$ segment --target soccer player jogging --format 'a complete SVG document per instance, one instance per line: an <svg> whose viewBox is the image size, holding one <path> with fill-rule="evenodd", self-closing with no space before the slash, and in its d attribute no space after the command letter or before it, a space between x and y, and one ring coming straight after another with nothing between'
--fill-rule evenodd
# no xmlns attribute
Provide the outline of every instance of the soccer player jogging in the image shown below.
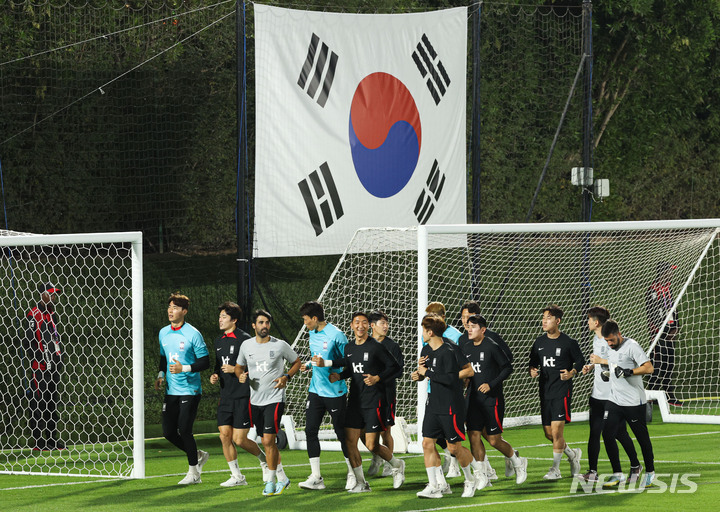
<svg viewBox="0 0 720 512"><path fill-rule="evenodd" d="M606 416L603 434L607 451L614 473L608 481L607 485L617 485L624 480L619 459L619 452L615 440L624 423L629 424L641 448L646 472L640 482L639 488L643 489L651 485L655 475L653 449L646 423L646 398L641 376L653 374L653 366L647 355L635 340L623 337L617 323L609 319L603 326L601 332L610 349L608 356L610 387L610 395L606 407Z"/></svg>
<svg viewBox="0 0 720 512"><path fill-rule="evenodd" d="M311 470L311 474L308 479L298 484L303 489L326 489L320 470L320 444L318 434L322 419L327 411L330 415L335 433L341 445L348 469L346 484L346 490L354 488L357 483L349 459L345 441L344 424L345 419L347 386L343 379L332 383L329 379L330 374L340 372L336 369L313 366L309 363L300 367L304 371L312 370L306 409L306 431L307 448ZM344 352L347 341L345 334L330 323L326 321L322 305L315 301L308 301L301 306L300 311L304 323L309 333L309 347L311 356L318 355L326 360L340 359L344 357Z"/></svg>
<svg viewBox="0 0 720 512"><path fill-rule="evenodd" d="M453 457L447 448L447 444L445 438L439 438L437 444L444 450L445 454L443 461L443 469L446 473L448 478L463 476L458 465L458 461ZM434 314L438 316L444 321L446 320L446 308L442 302L435 301L428 304L425 310L426 314ZM458 329L446 323L446 328L442 335L442 337L458 345L462 335ZM428 381L428 393L431 393L431 385Z"/></svg>
<svg viewBox="0 0 720 512"><path fill-rule="evenodd" d="M235 363L242 344L251 337L236 325L242 314L241 307L232 302L226 302L219 306L219 327L222 333L215 341L216 358L214 372L210 377L210 384L220 383L220 399L217 412L217 422L224 455L231 471L231 477L220 485L224 487L247 485L246 477L241 473L238 462L236 445L258 458L265 478L267 467L266 456L253 440L247 439L250 428L250 389L247 383L240 383L235 374Z"/></svg>
<svg viewBox="0 0 720 512"><path fill-rule="evenodd" d="M490 445L502 453L513 467L517 485L523 483L527 477L527 457L521 457L502 437L502 423L504 416L505 405L503 391L503 381L508 378L512 371L512 366L503 350L491 339L485 336L487 329L486 319L479 315L472 315L467 320L466 325L469 341L461 347L475 373L469 382L469 404L467 408L466 421L472 454L477 461L486 460L486 451L481 437L485 436ZM485 474L489 477L486 464L482 464Z"/></svg>
<svg viewBox="0 0 720 512"><path fill-rule="evenodd" d="M590 430L588 442L588 460L589 470L584 474L576 476L580 480L588 482L594 482L598 480L597 467L600 448L600 439L603 430L606 405L610 395L609 375L603 375L603 371L608 369L607 359L610 348L601 333L602 327L610 317L610 312L605 308L598 305L589 309L587 314L588 318L587 322L589 330L594 333L593 342L593 352L590 358L590 364L583 366L582 373L586 374L594 368L594 377L593 388L589 400L590 412L589 416ZM631 464L630 481L635 482L639 476L642 469L638 460L636 449L624 425L618 430L617 437L630 459Z"/></svg>
<svg viewBox="0 0 720 512"><path fill-rule="evenodd" d="M256 310L252 316L252 326L256 334L254 338L245 341L240 348L235 369L235 374L241 383L248 382L250 388L251 420L256 429L257 434L261 436L266 455L268 474L262 494L266 496L281 495L290 485L290 481L281 468L281 457L276 443L276 439L285 405L285 389L287 384L300 369L301 362L296 352L284 341L269 335L272 317L266 310ZM285 362L292 366L285 372Z"/></svg>
<svg viewBox="0 0 720 512"><path fill-rule="evenodd" d="M584 360L578 342L560 331L560 324L564 311L554 303L543 310L542 329L546 333L536 339L531 349L529 360L529 373L532 378L540 377L539 389L542 425L545 437L553 443L553 464L543 478L547 480L557 480L561 478L559 466L563 453L567 456L573 477L580 473L581 449L570 449L564 438L564 424L571 421L572 380L582 369Z"/></svg>
<svg viewBox="0 0 720 512"><path fill-rule="evenodd" d="M192 431L202 391L200 371L209 368L209 355L203 338L199 331L185 321L189 306L189 300L187 296L174 293L168 298L168 316L170 323L159 332L160 354L159 373L155 383L155 389L165 388L165 396L162 413L163 436L171 443L186 453L189 466L188 473L179 483L179 485L200 484L202 468L210 456L207 452L198 450Z"/></svg>
<svg viewBox="0 0 720 512"><path fill-rule="evenodd" d="M385 421L387 416L385 403L386 393L384 383L397 374L401 366L385 347L374 339L368 336L369 326L368 316L362 312L357 312L352 315L351 324L355 337L345 348L345 357L339 360L325 361L319 356L313 356L313 363L319 366L345 367L341 373L332 373L329 377L331 382L341 379L352 378L345 421L345 440L350 460L357 484L348 492L356 493L367 492L371 490L363 475L362 460L357 446L363 431L365 431L365 446L373 453L389 463L393 469L393 487L398 489L404 481L405 462L396 458L388 448L379 443L379 434L386 429Z"/></svg>
<svg viewBox="0 0 720 512"><path fill-rule="evenodd" d="M396 379L402 377L404 366L404 357L401 348L394 340L387 336L389 329L389 318L383 311L377 310L370 313L368 317L373 338L382 344L396 360L400 367L397 373L389 377L384 383L385 391L386 417L385 421L386 429L379 434L383 443L391 453L394 453L394 441L391 432L391 428L395 423L396 401ZM379 455L373 454L372 461L367 472L367 476L373 476L378 473L383 460ZM392 466L386 461L381 476L392 476Z"/></svg>
<svg viewBox="0 0 720 512"><path fill-rule="evenodd" d="M479 303L473 300L469 300L462 305L461 310L461 321L465 330L458 341L458 345L462 348L465 344L469 342L468 327L468 320L471 315L481 315L481 309ZM498 333L486 328L484 332L484 337L490 339L499 346L511 364L513 361L513 355L508 345ZM479 460L485 471L490 481L498 479L495 469L492 468L487 457L486 451L484 459ZM511 459L505 458L505 476L509 477L515 474L515 470L513 465ZM488 440L486 433L483 433L483 437Z"/></svg>
<svg viewBox="0 0 720 512"><path fill-rule="evenodd" d="M432 391L429 395L422 426L424 462L428 476L428 485L416 495L423 498L442 498L444 493L441 482L442 472L438 453L435 447L438 437L446 438L448 449L458 460L465 478L464 489L461 497L473 497L476 489L485 487L487 480L479 464L474 459L471 452L461 444L464 439L464 409L462 385L458 377L462 367L458 358L459 351L443 340L442 335L446 328L446 323L439 316L432 314L424 317L421 323L423 339L427 344L423 349L420 361L417 370L413 372L411 378L416 381L428 378L433 384ZM468 376L472 376L471 369ZM473 476L471 469L475 472Z"/></svg>

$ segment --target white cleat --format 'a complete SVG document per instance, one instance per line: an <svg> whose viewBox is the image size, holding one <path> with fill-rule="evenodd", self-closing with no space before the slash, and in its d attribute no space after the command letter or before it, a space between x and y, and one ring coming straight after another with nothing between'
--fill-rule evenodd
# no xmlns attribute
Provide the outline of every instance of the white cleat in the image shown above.
<svg viewBox="0 0 720 512"><path fill-rule="evenodd" d="M474 478L470 480L465 480L464 485L463 491L461 497L466 498L473 497L475 493L477 486L477 479Z"/></svg>
<svg viewBox="0 0 720 512"><path fill-rule="evenodd" d="M439 488L428 483L426 487L423 490L416 493L416 496L422 498L438 499L443 497L443 493Z"/></svg>
<svg viewBox="0 0 720 512"><path fill-rule="evenodd" d="M188 472L188 473L177 485L187 485L198 484L202 483L200 474L192 472Z"/></svg>
<svg viewBox="0 0 720 512"><path fill-rule="evenodd" d="M373 457L366 473L367 476L373 476L377 475L379 471L383 461L381 458L374 456Z"/></svg>
<svg viewBox="0 0 720 512"><path fill-rule="evenodd" d="M446 474L446 478L452 478L459 477L463 475L460 470L457 458L451 457L449 468Z"/></svg>
<svg viewBox="0 0 720 512"><path fill-rule="evenodd" d="M347 476L345 489L349 491L353 489L357 486L358 483L355 474L352 472L348 472Z"/></svg>
<svg viewBox="0 0 720 512"><path fill-rule="evenodd" d="M371 492L371 488L367 482L358 482L353 488L348 490L349 493L360 493Z"/></svg>
<svg viewBox="0 0 720 512"><path fill-rule="evenodd" d="M441 494L446 495L451 495L452 493L452 491L450 486L447 482L444 486L441 486L439 487Z"/></svg>
<svg viewBox="0 0 720 512"><path fill-rule="evenodd" d="M405 465L406 465L404 460L400 460L401 466L397 468L392 468L393 485L393 489L397 489L401 487L405 480Z"/></svg>
<svg viewBox="0 0 720 512"><path fill-rule="evenodd" d="M527 457L520 457L520 463L518 466L514 467L514 471L516 475L516 484L521 484L525 482L527 478L527 469L528 461Z"/></svg>
<svg viewBox="0 0 720 512"><path fill-rule="evenodd" d="M570 465L571 470L571 474L573 477L577 475L581 474L581 459L582 451L579 447L578 449L572 449L573 453L573 456L568 458Z"/></svg>
<svg viewBox="0 0 720 512"><path fill-rule="evenodd" d="M487 487L491 487L492 485L486 474L480 471L473 475L476 483L475 490L481 490Z"/></svg>
<svg viewBox="0 0 720 512"><path fill-rule="evenodd" d="M506 457L505 460L505 475L506 477L510 477L515 474L515 469L514 467L511 459ZM519 454L517 450L514 451L515 456L519 456Z"/></svg>
<svg viewBox="0 0 720 512"><path fill-rule="evenodd" d="M494 468L488 464L489 469L487 470L486 474L487 476L490 481L498 480L498 477L496 472Z"/></svg>
<svg viewBox="0 0 720 512"><path fill-rule="evenodd" d="M317 477L312 475L310 475L307 480L299 483L298 485L300 488L312 490L322 490L326 488L324 482L323 478L321 476Z"/></svg>
<svg viewBox="0 0 720 512"><path fill-rule="evenodd" d="M558 480L562 478L561 475L560 470L553 467L551 467L548 471L543 477L544 480Z"/></svg>
<svg viewBox="0 0 720 512"><path fill-rule="evenodd" d="M204 464L205 465L209 458L209 453L198 449L197 454L198 460L197 464L198 468L198 473L201 474L203 469Z"/></svg>
<svg viewBox="0 0 720 512"><path fill-rule="evenodd" d="M383 466L382 477L385 477L392 476L392 466L387 462L385 462Z"/></svg>
<svg viewBox="0 0 720 512"><path fill-rule="evenodd" d="M246 478L243 474L239 477L232 475L228 480L220 484L220 486L225 487L245 486L249 484L247 484Z"/></svg>

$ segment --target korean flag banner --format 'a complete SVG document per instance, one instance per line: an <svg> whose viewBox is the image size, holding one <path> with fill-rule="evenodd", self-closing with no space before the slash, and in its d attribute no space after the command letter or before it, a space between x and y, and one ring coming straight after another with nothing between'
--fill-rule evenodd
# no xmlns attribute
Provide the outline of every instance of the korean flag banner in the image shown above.
<svg viewBox="0 0 720 512"><path fill-rule="evenodd" d="M467 8L459 8L425 13L384 15L340 14L294 10L255 4L256 122L255 211L255 256L265 257L341 254L359 227L406 227L429 223L466 223L466 90Z"/></svg>

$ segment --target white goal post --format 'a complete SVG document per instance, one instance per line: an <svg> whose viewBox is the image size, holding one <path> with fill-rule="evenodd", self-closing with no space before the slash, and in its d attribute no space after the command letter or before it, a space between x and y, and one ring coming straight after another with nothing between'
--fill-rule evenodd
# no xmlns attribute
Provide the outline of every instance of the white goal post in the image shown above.
<svg viewBox="0 0 720 512"><path fill-rule="evenodd" d="M675 365L671 381L684 407L669 406L665 390L648 391L648 396L658 400L664 421L711 423L720 422L720 336L716 327L720 318L720 219L704 220L538 224L423 226L416 228L370 228L358 230L337 265L318 300L323 303L327 319L351 336L349 325L352 311L382 309L390 316L390 336L403 347L406 375L398 383L397 413L407 425L408 451L419 452L418 425L423 415L426 385L412 383L409 376L416 366L420 345L419 322L429 301L440 301L447 307L447 323L461 329L460 308L467 300L476 300L491 329L501 334L515 355L514 372L505 383L506 426L540 423L537 383L526 372L529 351L534 339L542 333L540 325L541 310L550 303L558 303L565 312L561 329L578 340L586 358L591 354L591 338L587 329L586 310L593 305L604 305L618 322L624 335L636 339L651 356L659 334L649 330L645 296L661 261L675 267L670 285L673 302L669 316L678 313L680 328L675 341ZM304 407L307 394L307 375L298 375L287 393L287 424L290 447L303 447ZM581 376L575 383L572 402L573 420L587 419L588 398L593 378ZM300 331L293 347L305 361L309 357L306 330ZM324 449L339 447L328 422L320 433L325 433Z"/></svg>
<svg viewBox="0 0 720 512"><path fill-rule="evenodd" d="M144 425L142 232L43 235L2 231L0 235L0 269L5 285L0 293L4 313L0 318L2 371L0 382L8 404L0 422L0 473L138 478L145 477ZM55 304L57 323L52 329L54 333L50 351L38 352L28 348L28 337L51 327L47 321L35 325L27 312L36 307L45 312L41 297L48 284L61 290ZM45 390L50 379L48 370L55 370L56 394L38 395L39 384Z"/></svg>

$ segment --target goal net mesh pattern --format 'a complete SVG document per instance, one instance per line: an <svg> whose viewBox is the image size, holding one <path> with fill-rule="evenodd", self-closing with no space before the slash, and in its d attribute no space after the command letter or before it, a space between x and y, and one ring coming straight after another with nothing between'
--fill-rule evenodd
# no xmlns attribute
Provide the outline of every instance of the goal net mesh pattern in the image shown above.
<svg viewBox="0 0 720 512"><path fill-rule="evenodd" d="M531 344L542 333L540 320L544 306L555 302L565 311L560 329L578 341L586 359L591 355L592 337L587 328L586 310L593 305L607 306L625 336L633 338L648 352L656 338L649 328L645 297L659 262L669 262L674 268L670 285L681 328L675 340L676 361L672 379L677 397L686 403L679 414L720 415L720 342L716 327L719 312L717 286L720 281L720 249L715 228L624 230L592 232L557 232L428 234L428 301L440 301L446 306L448 323L462 330L460 308L469 298L478 301L491 329L501 334L515 355L514 372L505 383L506 426L535 422L540 418L537 382L526 373ZM320 297L328 320L352 336L349 326L352 311L382 309L390 318L390 336L402 346L405 360L405 376L398 381L397 416L403 416L411 427L417 420L417 385L409 380L418 358L418 257L416 229L359 229ZM308 375L297 376L304 382L290 387L287 414L293 415L299 428L303 427ZM576 379L573 395L573 413L587 412L587 400L593 382L591 375ZM309 360L307 332L301 331L294 345L303 360Z"/></svg>
<svg viewBox="0 0 720 512"><path fill-rule="evenodd" d="M0 374L0 387L6 400L5 411L0 417L0 472L100 476L130 476L133 469L133 417L132 243L75 243L26 245L21 236L0 236L0 274L5 285L0 289L0 302L4 312L0 317L0 360L4 369ZM41 287L48 282L63 290L56 301L57 330L61 356L54 407L43 400L35 404L32 399L37 392L37 379L32 368L36 353L27 349L26 337L35 333L26 314L41 302ZM54 408L57 415L56 437L67 447L63 450L33 450L48 443L34 438L31 418L36 410L40 416L51 415ZM39 429L46 441L52 434L42 419Z"/></svg>

